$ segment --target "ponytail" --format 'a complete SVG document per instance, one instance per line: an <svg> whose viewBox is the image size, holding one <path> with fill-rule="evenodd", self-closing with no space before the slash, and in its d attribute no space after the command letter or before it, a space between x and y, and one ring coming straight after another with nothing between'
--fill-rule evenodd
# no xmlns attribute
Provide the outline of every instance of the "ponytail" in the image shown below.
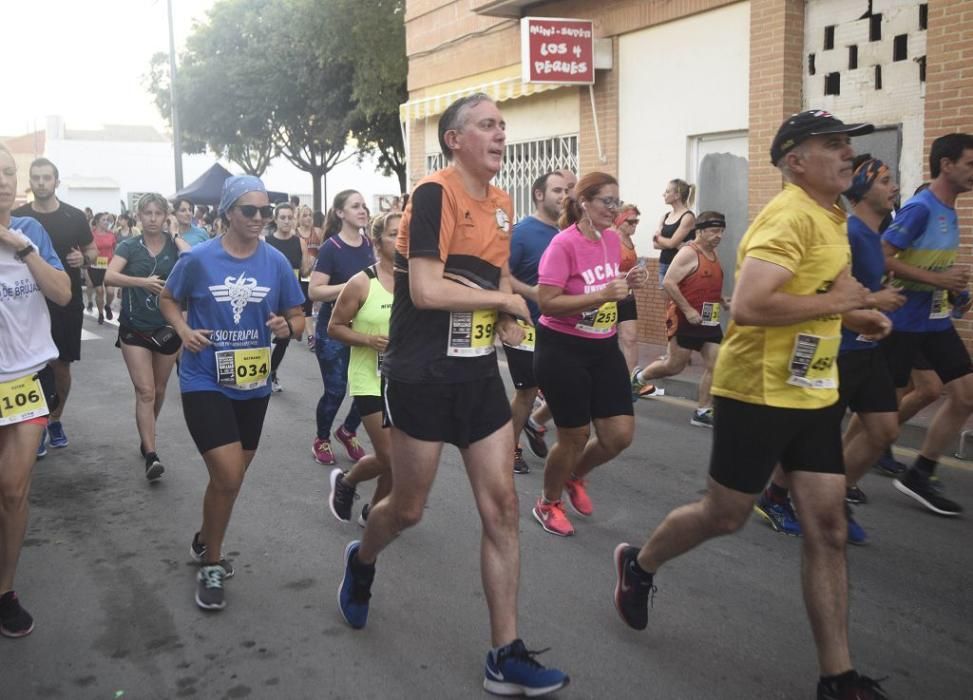
<svg viewBox="0 0 973 700"><path fill-rule="evenodd" d="M344 208L345 204L352 194L359 194L357 190L349 189L340 192L336 194L333 200L332 206L326 214L323 226L323 238L326 240L336 235L341 231L343 224L342 218L337 215L337 210Z"/></svg>
<svg viewBox="0 0 973 700"><path fill-rule="evenodd" d="M691 209L695 199L696 187L694 184L690 184L681 179L674 179L669 182L675 187L681 200L687 207Z"/></svg>

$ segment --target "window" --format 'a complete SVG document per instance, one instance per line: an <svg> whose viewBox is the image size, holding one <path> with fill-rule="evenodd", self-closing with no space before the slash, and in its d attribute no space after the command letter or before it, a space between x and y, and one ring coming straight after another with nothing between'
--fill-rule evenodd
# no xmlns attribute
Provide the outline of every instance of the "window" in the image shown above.
<svg viewBox="0 0 973 700"><path fill-rule="evenodd" d="M882 38L882 20L883 16L880 12L876 14L872 14L869 18L869 41L880 41Z"/></svg>
<svg viewBox="0 0 973 700"><path fill-rule="evenodd" d="M848 47L848 69L858 69L858 49L857 45L852 45Z"/></svg>
<svg viewBox="0 0 973 700"><path fill-rule="evenodd" d="M875 90L882 90L882 69L881 65L874 65L874 86Z"/></svg>
<svg viewBox="0 0 973 700"><path fill-rule="evenodd" d="M825 75L825 80L824 95L840 95L840 72L833 72Z"/></svg>
<svg viewBox="0 0 973 700"><path fill-rule="evenodd" d="M893 44L893 61L902 61L907 59L908 49L908 34L902 34L894 37Z"/></svg>
<svg viewBox="0 0 973 700"><path fill-rule="evenodd" d="M919 5L919 30L927 30L928 26L928 3L923 3Z"/></svg>
<svg viewBox="0 0 973 700"><path fill-rule="evenodd" d="M809 75L815 75L816 71L815 60L815 54L811 52L808 56L808 71Z"/></svg>
<svg viewBox="0 0 973 700"><path fill-rule="evenodd" d="M835 25L830 25L825 27L824 40L824 50L830 50L834 48L835 34Z"/></svg>
<svg viewBox="0 0 973 700"><path fill-rule="evenodd" d="M531 213L533 209L530 188L536 178L549 171L566 168L578 172L578 135L569 135L534 141L506 144L502 169L494 179L493 184L509 194L513 203L515 221ZM428 173L446 166L445 158L441 153L426 155L426 167Z"/></svg>
<svg viewBox="0 0 973 700"><path fill-rule="evenodd" d="M926 56L922 56L917 59L917 62L919 66L919 78L920 82L926 82Z"/></svg>

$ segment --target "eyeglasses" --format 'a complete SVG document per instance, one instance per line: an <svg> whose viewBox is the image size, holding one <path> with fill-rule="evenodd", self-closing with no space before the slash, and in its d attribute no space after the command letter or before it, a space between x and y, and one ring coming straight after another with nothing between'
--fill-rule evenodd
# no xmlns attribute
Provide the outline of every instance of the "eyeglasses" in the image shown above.
<svg viewBox="0 0 973 700"><path fill-rule="evenodd" d="M604 206L610 209L616 209L620 206L622 202L618 198L604 197L596 197L591 198L594 200L599 200Z"/></svg>
<svg viewBox="0 0 973 700"><path fill-rule="evenodd" d="M270 205L259 207L255 205L235 205L234 208L239 210L245 218L252 219L259 213L261 218L268 219L273 216L273 207Z"/></svg>

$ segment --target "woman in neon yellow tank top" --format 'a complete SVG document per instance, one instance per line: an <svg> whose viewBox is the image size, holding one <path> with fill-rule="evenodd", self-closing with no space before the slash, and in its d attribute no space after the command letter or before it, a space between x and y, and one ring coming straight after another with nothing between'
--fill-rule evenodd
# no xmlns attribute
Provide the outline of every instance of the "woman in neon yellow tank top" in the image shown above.
<svg viewBox="0 0 973 700"><path fill-rule="evenodd" d="M383 427L383 404L381 370L382 355L388 344L389 322L393 297L393 258L401 212L391 212L373 218L371 232L378 263L351 277L338 296L328 326L328 336L351 347L348 374L349 390L375 452L359 460L346 474L337 468L332 470L329 503L332 514L341 521L349 521L358 483L378 477L378 483L371 501L372 507L391 491L391 477L389 456L390 442L387 429ZM358 523L364 525L370 505L365 505Z"/></svg>

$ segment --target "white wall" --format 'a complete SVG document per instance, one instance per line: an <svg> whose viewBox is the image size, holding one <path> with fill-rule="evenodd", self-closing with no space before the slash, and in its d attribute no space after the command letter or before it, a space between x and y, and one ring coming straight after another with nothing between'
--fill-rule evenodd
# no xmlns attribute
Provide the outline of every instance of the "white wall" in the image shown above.
<svg viewBox="0 0 973 700"><path fill-rule="evenodd" d="M118 189L75 187L66 186L62 181L62 186L58 191L58 196L64 201L82 210L86 207L90 207L93 213L106 212L118 213L120 209L120 202L122 195Z"/></svg>
<svg viewBox="0 0 973 700"><path fill-rule="evenodd" d="M639 254L650 254L654 226L667 208L661 198L668 180L679 178L694 182L696 173L687 172L690 144L698 135L748 130L750 3L742 2L672 22L623 35L619 39L619 179L622 199L637 203L644 220L636 235Z"/></svg>

